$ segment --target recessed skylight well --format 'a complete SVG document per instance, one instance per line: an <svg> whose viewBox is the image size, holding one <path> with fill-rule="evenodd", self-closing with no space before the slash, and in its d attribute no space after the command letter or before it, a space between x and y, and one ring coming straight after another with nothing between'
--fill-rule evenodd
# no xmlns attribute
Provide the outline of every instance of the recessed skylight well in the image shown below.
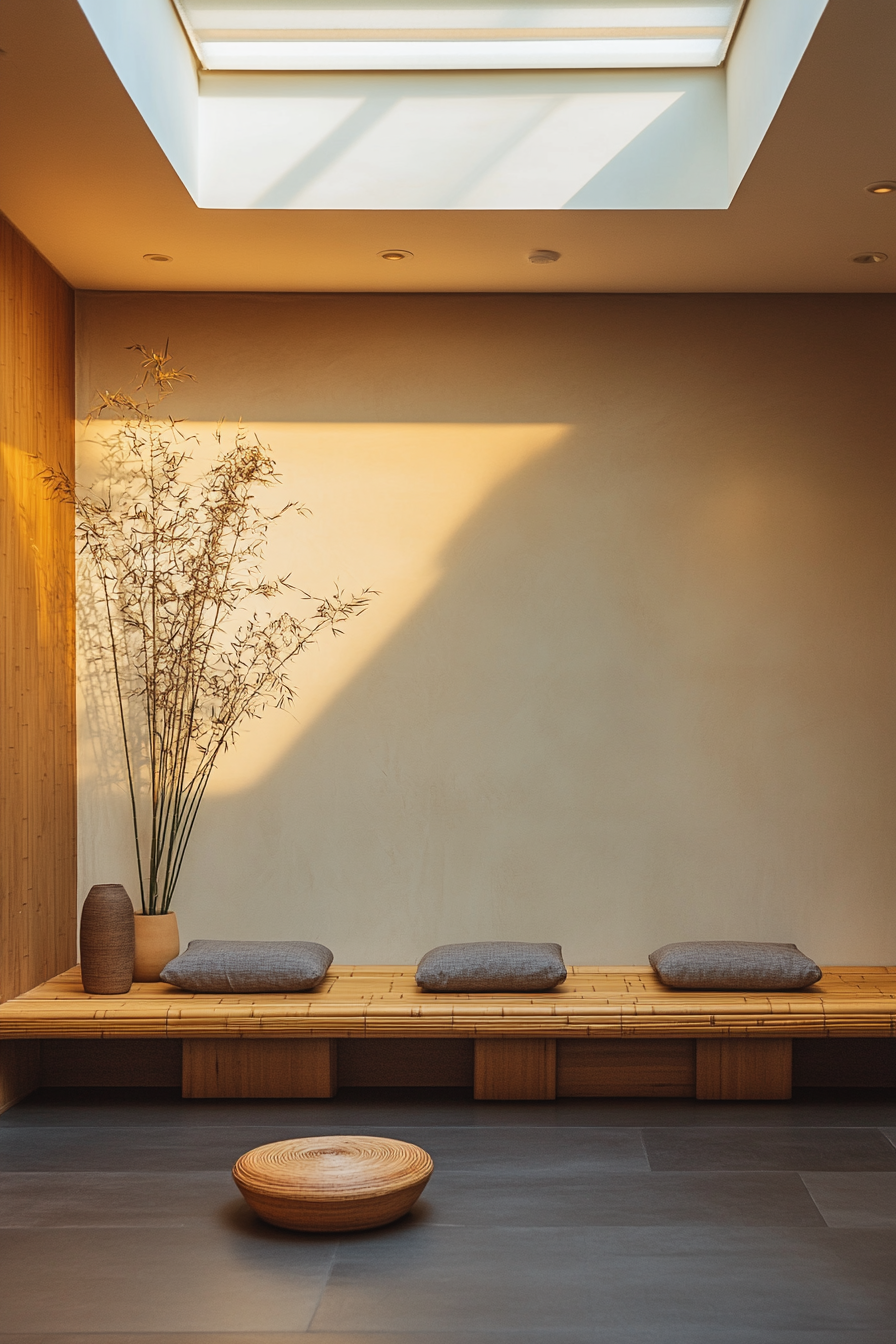
<svg viewBox="0 0 896 1344"><path fill-rule="evenodd" d="M439 5L397 0L386 6L355 0L347 4L307 0L174 0L203 67L211 71L268 71L590 69L718 66L723 61L745 0L607 0L603 3L520 3L498 6L477 0Z"/></svg>
<svg viewBox="0 0 896 1344"><path fill-rule="evenodd" d="M138 0L77 0L128 92L197 205L212 210L715 210L728 208L780 104L828 0L525 0L500 6L491 0Z"/></svg>

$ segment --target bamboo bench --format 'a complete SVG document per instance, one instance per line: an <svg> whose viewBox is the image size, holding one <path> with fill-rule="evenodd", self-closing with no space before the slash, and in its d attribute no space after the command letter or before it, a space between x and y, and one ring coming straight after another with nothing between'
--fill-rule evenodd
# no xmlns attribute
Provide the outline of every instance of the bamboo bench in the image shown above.
<svg viewBox="0 0 896 1344"><path fill-rule="evenodd" d="M187 992L162 984L136 984L124 996L90 996L83 991L78 966L0 1006L0 1051L6 1051L7 1069L28 1076L30 1050L41 1040L181 1040L184 1097L330 1097L338 1086L339 1041L463 1040L471 1043L474 1097L484 1100L545 1100L560 1096L688 1096L709 1100L785 1099L790 1096L792 1043L795 1038L896 1037L896 967L831 967L815 987L791 993L692 992L667 989L649 967L572 967L563 986L540 994L429 994L416 988L413 966L334 966L318 989L304 994L204 994Z"/></svg>

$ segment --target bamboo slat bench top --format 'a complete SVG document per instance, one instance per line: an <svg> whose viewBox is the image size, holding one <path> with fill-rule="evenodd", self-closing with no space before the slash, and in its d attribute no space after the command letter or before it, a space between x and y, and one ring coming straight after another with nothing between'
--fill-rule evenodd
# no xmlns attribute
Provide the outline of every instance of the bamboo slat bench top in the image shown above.
<svg viewBox="0 0 896 1344"><path fill-rule="evenodd" d="M828 967L817 986L798 992L760 993L673 990L663 986L649 966L571 966L566 983L551 991L528 994L431 994L416 988L414 966L333 966L322 984L311 992L292 994L215 994L186 992L162 983L135 984L127 994L109 997L84 993L78 966L0 1006L0 1039L177 1037L487 1037L686 1038L721 1036L896 1036L896 967Z"/></svg>

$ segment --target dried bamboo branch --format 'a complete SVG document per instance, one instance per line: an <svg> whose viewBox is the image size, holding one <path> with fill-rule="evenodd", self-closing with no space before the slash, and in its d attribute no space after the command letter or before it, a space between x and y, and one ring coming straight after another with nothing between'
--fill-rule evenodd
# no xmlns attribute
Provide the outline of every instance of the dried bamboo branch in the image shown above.
<svg viewBox="0 0 896 1344"><path fill-rule="evenodd" d="M161 419L158 406L190 374L172 364L167 345L162 352L136 345L143 374L137 390L152 389L141 399L122 390L100 392L88 419L112 415L116 423L101 482L90 488L78 488L64 472L44 466L42 474L52 492L75 503L79 548L90 558L105 600L108 641L121 727L143 913L154 914L169 910L205 791L221 752L232 746L244 724L270 707L287 707L296 693L290 677L292 661L326 629L339 634L346 621L366 610L374 589L348 597L339 589L323 600L299 589L302 599L316 604L310 618L257 610L294 588L287 575L268 580L260 569L270 526L287 514L308 512L294 501L268 515L255 502L258 491L280 483L271 449L238 425L231 446L224 447L220 425L215 434L220 453L198 480L188 480L191 441L174 418ZM126 708L130 699L141 703L145 739L137 740Z"/></svg>

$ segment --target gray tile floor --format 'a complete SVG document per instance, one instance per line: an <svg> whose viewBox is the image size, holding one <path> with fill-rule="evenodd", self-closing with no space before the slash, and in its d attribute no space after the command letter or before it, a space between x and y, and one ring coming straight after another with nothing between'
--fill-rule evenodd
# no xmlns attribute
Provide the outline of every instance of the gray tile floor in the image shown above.
<svg viewBox="0 0 896 1344"><path fill-rule="evenodd" d="M792 1103L718 1105L679 1101L565 1101L535 1105L474 1104L463 1091L345 1092L332 1102L182 1102L173 1092L62 1089L36 1094L0 1118L0 1344L285 1344L308 1332L321 1344L760 1344L896 1344L896 1092L801 1093ZM342 1132L391 1134L420 1144L434 1156L435 1175L412 1215L392 1227L351 1237L305 1236L267 1227L250 1213L230 1181L229 1166L246 1149L284 1137Z"/></svg>

